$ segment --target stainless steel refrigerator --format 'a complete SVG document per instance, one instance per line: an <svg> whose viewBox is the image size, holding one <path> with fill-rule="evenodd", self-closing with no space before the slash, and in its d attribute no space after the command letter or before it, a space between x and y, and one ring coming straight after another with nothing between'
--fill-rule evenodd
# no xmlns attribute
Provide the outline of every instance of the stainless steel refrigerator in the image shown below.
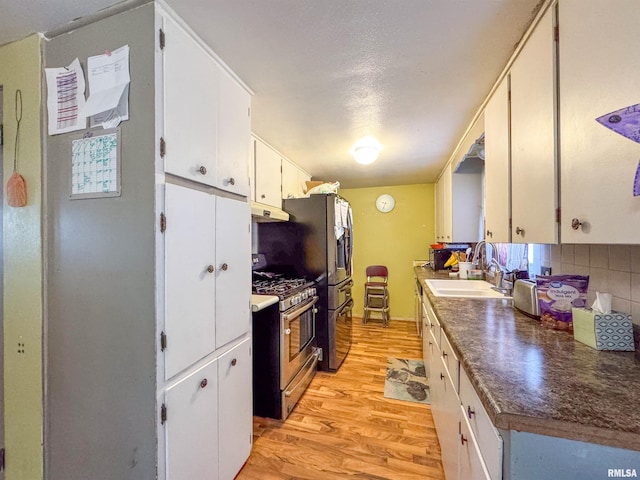
<svg viewBox="0 0 640 480"><path fill-rule="evenodd" d="M344 360L350 348L352 340L352 313L353 301L351 293L352 281L352 218L349 205L346 201L335 194L313 195L308 198L288 199L284 201L284 210L290 214L290 222L276 223L258 223L258 251L265 254L270 265L285 265L295 267L300 274L311 280L315 280L319 299L317 306L316 329L317 346L322 349L322 360L318 363L321 370L336 371Z"/></svg>

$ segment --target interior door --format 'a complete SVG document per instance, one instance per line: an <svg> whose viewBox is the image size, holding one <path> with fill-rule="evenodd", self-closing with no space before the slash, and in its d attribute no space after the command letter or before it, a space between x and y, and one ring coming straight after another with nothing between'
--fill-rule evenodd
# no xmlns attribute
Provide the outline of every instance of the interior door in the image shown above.
<svg viewBox="0 0 640 480"><path fill-rule="evenodd" d="M166 217L165 246L165 333L167 337L167 346L165 350L165 378L170 378L215 349L215 295L216 291L215 278L215 197L203 192L167 183L165 193L165 213Z"/></svg>
<svg viewBox="0 0 640 480"><path fill-rule="evenodd" d="M215 317L216 321L216 348L222 346L248 332L251 316L250 308L251 298L251 238L250 229L251 217L249 204L245 201L240 201L222 197L218 197L216 203L216 228L215 232L216 254L216 269L215 273L216 283Z"/></svg>

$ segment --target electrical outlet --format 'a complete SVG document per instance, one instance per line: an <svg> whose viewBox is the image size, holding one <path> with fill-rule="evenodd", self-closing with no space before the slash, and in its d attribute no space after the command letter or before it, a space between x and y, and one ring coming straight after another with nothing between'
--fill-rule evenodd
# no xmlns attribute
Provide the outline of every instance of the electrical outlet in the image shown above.
<svg viewBox="0 0 640 480"><path fill-rule="evenodd" d="M551 275L552 271L552 268L550 267L541 266L540 269L540 275Z"/></svg>
<svg viewBox="0 0 640 480"><path fill-rule="evenodd" d="M18 353L20 354L24 354L25 352L25 343L23 342L18 342Z"/></svg>

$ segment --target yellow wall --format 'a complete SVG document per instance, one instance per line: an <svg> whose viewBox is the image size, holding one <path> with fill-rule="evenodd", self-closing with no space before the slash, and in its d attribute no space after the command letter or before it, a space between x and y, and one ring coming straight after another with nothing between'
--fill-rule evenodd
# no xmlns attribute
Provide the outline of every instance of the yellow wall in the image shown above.
<svg viewBox="0 0 640 480"><path fill-rule="evenodd" d="M394 186L340 190L340 195L347 199L352 206L354 219L354 288L353 293L355 298L354 315L362 316L364 291L363 285L366 280L365 270L368 265L382 264L387 266L389 270L390 315L392 319L414 319L414 282L412 261L426 259L428 255L429 245L434 242L434 184L417 184L416 185ZM395 207L390 213L380 213L375 206L376 197L384 193L391 194L395 199Z"/></svg>
<svg viewBox="0 0 640 480"><path fill-rule="evenodd" d="M4 371L5 444L7 451L6 480L36 480L42 478L43 465L42 440L43 436L42 341L43 312L42 291L42 202L41 181L42 177L41 158L41 69L40 36L35 35L0 48L0 84L3 88L4 158L3 214L4 240ZM15 111L15 93L18 88L22 91L23 113L20 131L18 170L26 180L28 205L22 208L9 207L6 203L6 183L13 171L14 146L16 130Z"/></svg>

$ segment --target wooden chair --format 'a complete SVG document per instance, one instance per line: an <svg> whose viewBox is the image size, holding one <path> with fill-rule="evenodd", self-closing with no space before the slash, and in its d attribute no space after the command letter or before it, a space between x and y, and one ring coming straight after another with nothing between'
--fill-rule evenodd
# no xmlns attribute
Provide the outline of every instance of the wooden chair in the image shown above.
<svg viewBox="0 0 640 480"><path fill-rule="evenodd" d="M389 323L389 304L388 281L388 270L386 266L378 265L373 265L366 268L367 281L364 286L364 301L363 324L366 324L371 312L380 312L382 317L383 324L386 328Z"/></svg>

